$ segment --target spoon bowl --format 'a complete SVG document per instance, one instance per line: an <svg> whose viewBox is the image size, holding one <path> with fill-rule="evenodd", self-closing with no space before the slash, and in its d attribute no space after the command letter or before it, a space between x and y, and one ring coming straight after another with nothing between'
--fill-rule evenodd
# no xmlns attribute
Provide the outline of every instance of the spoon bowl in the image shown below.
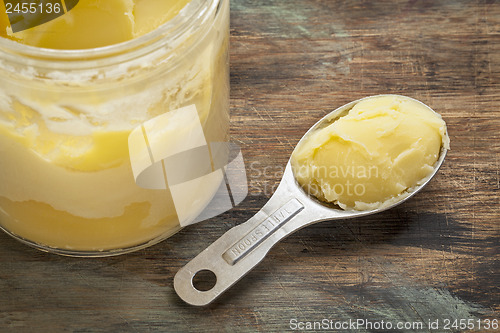
<svg viewBox="0 0 500 333"><path fill-rule="evenodd" d="M233 285L259 263L276 243L299 229L318 222L359 217L378 213L398 205L407 200L421 190L435 175L444 161L447 150L442 144L438 159L434 165L433 171L416 185L408 189L398 196L396 200L372 210L344 210L339 207L319 200L305 192L295 179L290 160L287 164L281 182L273 195L260 211L247 221L231 229L178 271L174 279L174 287L178 295L189 304L197 306L203 306L210 303ZM301 145L311 133L327 126L349 112L356 104L365 99L377 96L370 96L344 105L323 117L306 132L297 145ZM216 277L212 287L207 290L198 290L193 283L198 273L209 271Z"/></svg>

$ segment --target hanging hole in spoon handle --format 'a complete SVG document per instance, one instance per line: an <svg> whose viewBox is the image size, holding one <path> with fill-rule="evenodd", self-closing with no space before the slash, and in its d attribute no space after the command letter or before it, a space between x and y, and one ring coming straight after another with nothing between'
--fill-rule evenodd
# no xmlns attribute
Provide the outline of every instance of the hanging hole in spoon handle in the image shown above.
<svg viewBox="0 0 500 333"><path fill-rule="evenodd" d="M174 279L174 287L178 295L189 304L199 306L207 305L238 281L261 261L272 247L279 241L293 232L312 223L325 219L344 218L344 214L340 211L334 217L331 210L312 200L295 184L290 164L288 164L281 182L275 193L263 208L255 215L246 222L231 229L178 271ZM198 285L196 280L199 274L213 274L215 281L212 288L203 291Z"/></svg>

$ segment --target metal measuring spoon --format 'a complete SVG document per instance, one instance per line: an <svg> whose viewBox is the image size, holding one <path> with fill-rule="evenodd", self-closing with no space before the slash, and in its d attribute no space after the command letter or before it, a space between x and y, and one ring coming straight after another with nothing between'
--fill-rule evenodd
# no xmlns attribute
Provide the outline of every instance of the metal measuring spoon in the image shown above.
<svg viewBox="0 0 500 333"><path fill-rule="evenodd" d="M320 201L306 193L295 180L290 161L287 164L281 182L273 195L260 211L246 222L232 228L177 272L174 278L174 287L178 295L186 302L192 305L203 306L210 303L233 285L258 264L275 244L292 233L311 224L328 220L347 219L375 214L400 204L408 199L422 189L434 176L444 161L447 150L443 145L438 159L435 164L433 172L418 185L407 190L404 195L400 195L398 201L384 207L366 211L344 210ZM362 100L377 96L370 96L347 104L330 113L313 125L297 144L298 147L311 132L325 127L347 113L356 104ZM193 278L200 273L208 273L215 276L215 283L211 289L205 291L197 290L193 284Z"/></svg>

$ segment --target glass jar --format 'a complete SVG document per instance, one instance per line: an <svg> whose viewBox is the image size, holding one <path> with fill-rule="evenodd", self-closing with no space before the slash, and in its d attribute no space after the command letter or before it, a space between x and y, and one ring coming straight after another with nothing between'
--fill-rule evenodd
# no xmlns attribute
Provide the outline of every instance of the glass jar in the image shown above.
<svg viewBox="0 0 500 333"><path fill-rule="evenodd" d="M0 38L0 227L15 238L39 249L64 255L83 256L103 256L120 254L144 248L167 238L194 219L193 214L180 214L168 186L150 186L139 183L140 174L146 168L134 165L145 154L151 158L150 165L161 163L154 154L154 144L171 151L184 146L196 135L191 128L201 128L206 143L227 141L229 122L229 70L228 55L229 33L229 0L192 0L175 18L148 34L124 43L86 50L58 50L33 47ZM209 203L221 181L200 181L183 209L190 212L199 212ZM183 154L177 168L189 170L196 162L192 154ZM130 133L142 133L145 144L142 153Z"/></svg>

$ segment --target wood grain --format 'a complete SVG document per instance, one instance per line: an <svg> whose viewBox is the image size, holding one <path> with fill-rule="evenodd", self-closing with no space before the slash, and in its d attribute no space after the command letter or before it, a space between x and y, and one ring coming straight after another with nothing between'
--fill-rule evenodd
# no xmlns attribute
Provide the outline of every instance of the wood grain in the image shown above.
<svg viewBox="0 0 500 333"><path fill-rule="evenodd" d="M0 331L95 332L213 332L278 332L290 330L290 321L353 320L424 322L437 319L500 318L499 190L500 183L500 4L496 1L428 1L232 0L231 25L231 132L233 140L242 147L249 178L250 194L240 206L213 219L185 229L163 243L132 254L111 258L85 260L55 256L33 250L1 234L0 239ZM425 190L401 206L375 216L346 221L326 222L303 229L276 246L259 266L210 307L192 308L177 298L172 286L172 279L177 270L227 230L251 217L269 198L295 145L305 131L327 112L352 100L379 93L395 93L417 98L441 113L448 124L452 147L441 170ZM432 330L402 330L398 332L428 332ZM354 332L371 331L345 329Z"/></svg>

